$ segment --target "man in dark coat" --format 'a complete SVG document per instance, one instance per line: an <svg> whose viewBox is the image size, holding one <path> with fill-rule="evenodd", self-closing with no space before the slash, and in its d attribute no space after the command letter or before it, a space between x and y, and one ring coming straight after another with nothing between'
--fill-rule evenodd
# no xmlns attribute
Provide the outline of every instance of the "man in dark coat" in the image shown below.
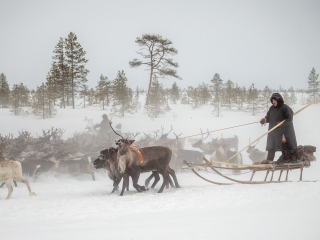
<svg viewBox="0 0 320 240"><path fill-rule="evenodd" d="M273 93L270 99L272 105L269 109L265 118L261 119L260 122L263 126L264 125L269 122L269 130L271 129L284 120L285 122L268 134L266 151L268 151L268 155L267 160L274 161L275 151L282 151L282 161L290 161L289 156L295 154L297 147L297 143L294 129L293 124L293 111L288 105L284 104L284 101L282 97L279 93Z"/></svg>
<svg viewBox="0 0 320 240"><path fill-rule="evenodd" d="M95 125L94 128L95 128L99 127L100 129L97 136L100 138L106 138L108 134L111 130L109 123L108 115L104 114L102 116L103 119L100 124Z"/></svg>

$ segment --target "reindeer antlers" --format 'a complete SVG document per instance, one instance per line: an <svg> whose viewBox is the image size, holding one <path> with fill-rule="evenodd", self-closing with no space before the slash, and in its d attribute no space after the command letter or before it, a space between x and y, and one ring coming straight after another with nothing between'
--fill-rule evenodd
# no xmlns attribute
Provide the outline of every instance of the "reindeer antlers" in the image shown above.
<svg viewBox="0 0 320 240"><path fill-rule="evenodd" d="M207 128L207 132L206 133L203 133L201 128L200 128L202 140L204 141L205 140L209 137L210 133L208 129ZM202 135L207 134L207 137L205 138L202 137L204 136Z"/></svg>
<svg viewBox="0 0 320 240"><path fill-rule="evenodd" d="M114 133L119 136L123 139L125 138L119 134L114 130L112 126L112 122L110 120L109 124Z"/></svg>

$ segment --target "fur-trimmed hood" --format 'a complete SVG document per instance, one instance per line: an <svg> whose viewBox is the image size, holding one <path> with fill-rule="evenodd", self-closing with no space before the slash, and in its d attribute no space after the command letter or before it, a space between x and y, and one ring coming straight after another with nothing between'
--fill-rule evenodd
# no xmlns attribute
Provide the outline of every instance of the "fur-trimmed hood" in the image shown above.
<svg viewBox="0 0 320 240"><path fill-rule="evenodd" d="M280 108L284 103L284 101L282 97L279 93L273 93L270 99L270 100L272 104L272 99L275 99L276 100L278 104L277 103L277 108Z"/></svg>

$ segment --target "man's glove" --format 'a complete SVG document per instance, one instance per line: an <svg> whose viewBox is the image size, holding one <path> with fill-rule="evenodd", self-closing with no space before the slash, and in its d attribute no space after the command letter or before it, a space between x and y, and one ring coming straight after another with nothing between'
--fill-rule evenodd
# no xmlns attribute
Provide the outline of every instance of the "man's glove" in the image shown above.
<svg viewBox="0 0 320 240"><path fill-rule="evenodd" d="M261 123L262 125L266 123L266 118L262 118L260 121L260 125Z"/></svg>

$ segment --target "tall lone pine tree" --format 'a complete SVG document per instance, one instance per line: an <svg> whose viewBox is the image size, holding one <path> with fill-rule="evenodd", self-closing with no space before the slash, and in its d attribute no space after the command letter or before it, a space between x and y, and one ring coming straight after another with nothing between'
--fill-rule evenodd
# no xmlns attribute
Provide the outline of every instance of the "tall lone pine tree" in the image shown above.
<svg viewBox="0 0 320 240"><path fill-rule="evenodd" d="M176 78L181 79L177 74L176 70L173 69L178 67L178 63L173 62L173 60L168 56L175 55L179 52L171 46L173 41L167 39L163 39L161 35L155 35L145 34L140 38L138 37L135 42L139 44L140 48L140 52L136 52L142 56L143 60L134 59L133 61L129 61L130 67L138 67L142 65L146 65L150 71L149 85L147 95L146 103L148 102L148 98L153 78L154 75L161 77L171 76Z"/></svg>

